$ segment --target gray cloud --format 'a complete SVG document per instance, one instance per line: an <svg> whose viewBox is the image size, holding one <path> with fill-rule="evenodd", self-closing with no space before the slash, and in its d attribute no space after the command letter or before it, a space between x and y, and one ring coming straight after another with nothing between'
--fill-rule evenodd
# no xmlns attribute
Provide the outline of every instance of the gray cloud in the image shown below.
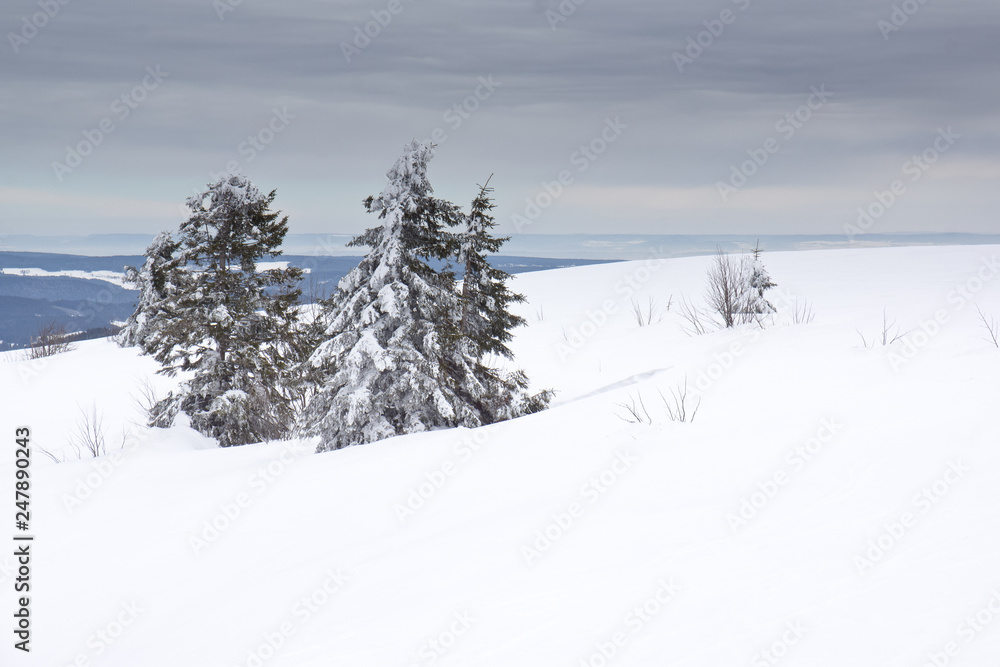
<svg viewBox="0 0 1000 667"><path fill-rule="evenodd" d="M15 54L8 35L39 10L38 1L10 0L0 14L2 83L1 231L155 231L180 219L179 203L231 161L264 188L275 188L296 232L356 232L368 223L358 202L381 187L385 170L407 139L445 132L431 174L440 194L461 203L471 198L476 183L495 171L500 221L507 227L565 169L574 181L524 232L837 232L881 189L900 177L906 161L932 144L938 128L952 127L962 137L879 222L880 231L993 231L1000 144L997 132L1000 6L969 0L924 4L885 38L878 21L891 21L894 3L853 0L837 3L753 0L694 2L536 0L481 2L399 0L403 10L347 62L342 49L391 2L243 1L220 19L211 0L147 3L69 1ZM769 137L781 146L726 203L715 191ZM116 128L61 182L51 166L109 117ZM582 171L572 156L617 116L629 127ZM823 85L833 96L787 139L775 127ZM114 106L157 65L170 74L124 119ZM248 137L263 135L276 109L295 117L260 150L248 150ZM501 85L469 113L455 110L490 76ZM676 54L695 56L678 71ZM687 52L690 38L704 45Z"/></svg>

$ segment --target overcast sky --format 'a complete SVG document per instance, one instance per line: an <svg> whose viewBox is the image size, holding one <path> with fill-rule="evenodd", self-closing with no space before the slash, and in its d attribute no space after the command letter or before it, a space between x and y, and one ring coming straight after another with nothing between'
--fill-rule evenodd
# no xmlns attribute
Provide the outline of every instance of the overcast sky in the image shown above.
<svg viewBox="0 0 1000 667"><path fill-rule="evenodd" d="M278 189L277 206L290 216L291 232L355 233L375 222L363 212L362 199L381 190L385 172L410 138L439 140L430 175L438 195L466 206L490 173L504 233L840 233L859 222L858 207L871 211L860 231L999 231L1000 127L1000 2L985 0L883 0L574 0L363 0L171 0L165 3L112 0L4 0L0 9L2 109L0 169L0 233L73 234L172 230L183 218L181 203L218 173L233 165L265 190Z"/></svg>

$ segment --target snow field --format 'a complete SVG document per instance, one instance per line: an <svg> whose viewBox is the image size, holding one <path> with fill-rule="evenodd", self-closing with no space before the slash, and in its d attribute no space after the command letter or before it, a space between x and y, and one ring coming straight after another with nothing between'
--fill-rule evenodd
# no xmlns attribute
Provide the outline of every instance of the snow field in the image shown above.
<svg viewBox="0 0 1000 667"><path fill-rule="evenodd" d="M559 390L551 410L489 427L416 434L314 456L315 439L221 449L186 427L136 433L126 453L57 464L36 455L33 461L33 651L27 657L5 645L3 664L123 666L530 665L991 665L1000 651L1000 467L995 410L1000 394L1000 351L985 340L975 307L1000 315L1000 247L977 246L764 253L763 260L778 287L767 294L779 309L773 324L688 336L678 311L681 296L700 303L710 258L654 259L518 275L512 286L529 297L519 312L530 321L511 345L535 386ZM141 415L130 400L140 378L151 377L162 392L175 381L153 375L156 363L108 341L89 341L35 366L5 354L0 373L5 392L2 433L29 424L36 443L57 452L78 421L77 404L96 404L112 436ZM699 408L694 422L671 422L663 399L685 381ZM631 301L667 303L674 302L660 320L640 328L631 313ZM861 344L882 329L883 309L907 336L889 346ZM811 303L815 320L793 325L788 307L797 298ZM0 463L0 494L11 494L13 452ZM641 400L650 419L630 424L625 406ZM13 563L0 556L0 587L9 588Z"/></svg>

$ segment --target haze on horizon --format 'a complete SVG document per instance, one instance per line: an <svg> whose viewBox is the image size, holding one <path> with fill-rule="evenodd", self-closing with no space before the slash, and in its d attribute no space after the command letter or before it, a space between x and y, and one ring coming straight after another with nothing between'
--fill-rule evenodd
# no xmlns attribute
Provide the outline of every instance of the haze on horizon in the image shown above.
<svg viewBox="0 0 1000 667"><path fill-rule="evenodd" d="M290 216L292 233L355 233L372 224L360 201L383 188L385 172L410 138L435 139L439 145L430 175L439 195L465 206L492 173L501 233L770 234L839 234L858 220L858 207L874 213L869 232L994 232L1000 159L997 116L1000 75L1000 5L981 2L731 0L700 2L561 0L417 3L412 0L254 2L250 0L188 0L150 5L113 0L99 5L71 0L12 0L0 8L4 151L0 161L0 234L156 233L183 220L182 202L218 173L233 165L265 190L278 189L277 207Z"/></svg>

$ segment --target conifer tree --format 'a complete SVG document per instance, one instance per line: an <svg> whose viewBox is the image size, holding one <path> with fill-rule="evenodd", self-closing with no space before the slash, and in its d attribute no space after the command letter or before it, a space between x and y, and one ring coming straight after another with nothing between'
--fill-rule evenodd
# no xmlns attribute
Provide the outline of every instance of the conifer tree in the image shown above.
<svg viewBox="0 0 1000 667"><path fill-rule="evenodd" d="M748 298L749 302L748 311L757 314L771 313L776 311L775 307L766 299L763 292L776 286L762 262L760 258L762 251L758 243L752 251L752 257L750 261Z"/></svg>
<svg viewBox="0 0 1000 667"><path fill-rule="evenodd" d="M367 211L378 214L381 223L354 239L349 245L371 248L359 265L341 280L337 291L325 304L323 339L309 358L306 374L317 378L318 386L299 418L299 433L322 437L317 451L333 450L412 432L458 426L475 427L544 408L551 393L525 396L526 379L522 371L505 373L483 362L487 353L510 359L510 329L524 321L507 311L507 305L523 299L505 288L507 274L489 267L484 254L498 249L504 240L489 236L493 223L488 187L484 185L469 217L449 202L434 198L426 171L434 146L413 140L387 174L388 182L380 195L366 199ZM449 261L457 258L466 269L462 293L458 291ZM463 235L448 231L461 223L467 226ZM432 268L442 260L445 268Z"/></svg>
<svg viewBox="0 0 1000 667"><path fill-rule="evenodd" d="M468 352L475 361L471 366L477 380L471 384L487 388L478 399L483 423L490 423L545 409L551 397L551 392L545 391L533 396L524 394L529 381L523 371L506 372L486 363L492 354L495 361L513 360L513 353L506 344L512 339L512 330L526 323L524 318L510 312L510 304L525 302L524 296L508 289L507 284L512 275L488 263L487 255L496 253L510 237L493 237L490 232L497 225L491 212L495 207L488 178L472 203L470 212L466 219L466 232L460 236L458 261L464 268L461 317L457 328ZM467 377L458 380L468 382Z"/></svg>
<svg viewBox="0 0 1000 667"><path fill-rule="evenodd" d="M526 323L523 318L509 312L509 304L525 302L524 296L510 291L505 283L512 277L508 273L489 264L486 255L496 253L510 237L495 237L490 234L496 223L491 211L495 208L488 179L473 201L467 220L466 232L461 236L458 261L464 268L462 291L463 308L460 330L473 344L476 354L480 357L488 353L496 354L508 359L514 357L506 344L512 337L511 330Z"/></svg>
<svg viewBox="0 0 1000 667"><path fill-rule="evenodd" d="M169 232L163 232L157 236L144 253L146 260L140 268L126 266L126 282L135 286L139 293L137 308L123 326L117 337L118 344L126 347L137 346L148 354L157 347L159 338L168 319L172 303L171 299L183 283L185 259L179 252L179 244L174 242Z"/></svg>
<svg viewBox="0 0 1000 667"><path fill-rule="evenodd" d="M456 206L435 198L425 171L434 151L429 144L412 141L387 174L388 182L379 197L369 197L364 204L369 212L378 214L381 223L354 239L349 245L371 248L360 264L341 280L336 294L326 303L326 338L309 358L309 365L324 378L298 421L302 434L322 436L318 452L366 443L400 434L460 425L479 425L474 409L456 396L449 375L447 346L454 315L460 306L451 271L435 271L427 262L454 253L455 242L446 229L462 218Z"/></svg>
<svg viewBox="0 0 1000 667"><path fill-rule="evenodd" d="M269 210L277 193L263 194L242 175L226 175L186 202L192 214L179 228L179 246L188 265L187 278L169 304L170 317L154 355L164 366L163 372L170 375L189 370L195 374L153 408L152 425L169 426L183 412L197 431L218 439L221 446L239 445L284 436L293 417L288 379L290 369L296 361L295 312L301 270L294 268L258 269L260 259L280 255L280 245L287 231L287 218Z"/></svg>

